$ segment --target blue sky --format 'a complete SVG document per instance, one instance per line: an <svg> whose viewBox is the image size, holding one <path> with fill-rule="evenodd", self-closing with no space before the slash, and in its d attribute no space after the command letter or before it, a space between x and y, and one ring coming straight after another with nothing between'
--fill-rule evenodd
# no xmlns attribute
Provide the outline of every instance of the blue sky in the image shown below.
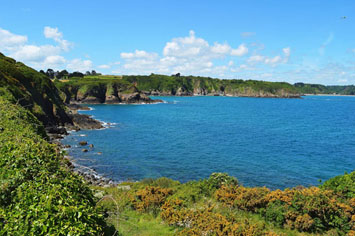
<svg viewBox="0 0 355 236"><path fill-rule="evenodd" d="M147 74L154 73L167 74L180 73L184 75L197 75L224 78L252 79L272 81L303 82L329 84L355 84L355 0L291 1L260 0L240 1L190 1L140 1L136 0L126 1L83 1L79 0L73 1L20 1L2 1L0 19L0 51L37 69L53 68L57 70L66 69L73 71L95 70L107 74Z"/></svg>

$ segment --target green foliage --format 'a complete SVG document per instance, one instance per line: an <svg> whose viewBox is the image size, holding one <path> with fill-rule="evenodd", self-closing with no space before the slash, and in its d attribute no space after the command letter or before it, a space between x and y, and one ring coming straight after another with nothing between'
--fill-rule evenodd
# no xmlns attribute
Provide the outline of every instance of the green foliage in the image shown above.
<svg viewBox="0 0 355 236"><path fill-rule="evenodd" d="M238 180L234 177L227 175L229 174L223 173L212 173L207 181L210 189L217 189L223 186L237 186L238 184Z"/></svg>
<svg viewBox="0 0 355 236"><path fill-rule="evenodd" d="M171 76L152 74L149 76L123 76L122 80L137 84L137 89L144 91L157 91L168 94L175 95L180 88L185 94L193 95L195 90L205 91L206 94L221 94L225 93L241 96L278 96L297 95L298 93L297 89L292 85L284 82L270 82L251 80L223 80L206 77L186 76Z"/></svg>
<svg viewBox="0 0 355 236"><path fill-rule="evenodd" d="M103 230L105 226L104 218L95 206L96 202L91 191L81 178L69 170L62 164L63 158L56 146L50 144L43 140L46 136L43 126L30 112L19 106L9 102L0 97L0 149L0 235L99 235Z"/></svg>
<svg viewBox="0 0 355 236"><path fill-rule="evenodd" d="M60 97L57 89L47 76L27 66L20 62L17 62L13 59L3 56L5 55L0 54L0 95L8 100L21 105L25 107L29 110L42 122L46 125L55 125L59 123L70 123L70 120L65 112L65 107Z"/></svg>
<svg viewBox="0 0 355 236"><path fill-rule="evenodd" d="M328 180L321 185L320 188L325 189L332 190L337 194L340 196L347 198L355 198L355 172L350 172L352 173L346 173L343 175L334 177L334 178Z"/></svg>
<svg viewBox="0 0 355 236"><path fill-rule="evenodd" d="M340 86L327 86L319 84L312 84L298 83L294 84L294 85L299 92L303 94L331 94L350 95L355 95L355 87L354 85Z"/></svg>

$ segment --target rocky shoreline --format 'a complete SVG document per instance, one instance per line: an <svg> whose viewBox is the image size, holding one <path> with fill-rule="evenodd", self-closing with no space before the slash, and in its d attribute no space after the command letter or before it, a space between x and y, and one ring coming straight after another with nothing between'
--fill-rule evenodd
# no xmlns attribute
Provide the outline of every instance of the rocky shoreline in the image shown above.
<svg viewBox="0 0 355 236"><path fill-rule="evenodd" d="M83 110L90 110L90 108L88 107L76 104L71 104L66 106L69 108L68 115L72 120L74 124L66 124L63 126L51 126L45 128L50 142L57 145L61 152L66 151L64 150L72 147L69 145L62 145L61 141L65 136L71 134L67 131L72 131L76 132L82 129L101 129L105 128L101 122L94 119L90 116L85 114L79 114L78 111ZM83 177L86 182L91 185L99 186L104 187L109 187L116 186L118 183L109 178L104 177L99 175L95 170L88 167L78 165L71 156L66 155L64 158L65 164L68 168L79 175ZM88 144L86 142L78 145L84 146L89 146L93 147L93 144Z"/></svg>

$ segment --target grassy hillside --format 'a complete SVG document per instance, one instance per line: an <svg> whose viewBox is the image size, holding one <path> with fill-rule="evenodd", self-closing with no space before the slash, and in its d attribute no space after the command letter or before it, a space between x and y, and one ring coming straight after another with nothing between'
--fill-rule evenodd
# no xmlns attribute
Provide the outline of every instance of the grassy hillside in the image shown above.
<svg viewBox="0 0 355 236"><path fill-rule="evenodd" d="M295 86L300 93L305 94L329 94L348 95L355 95L355 87L354 85L340 86L328 86L317 84L296 83Z"/></svg>
<svg viewBox="0 0 355 236"><path fill-rule="evenodd" d="M317 84L311 84L297 83L293 85L285 82L273 82L250 80L223 80L206 77L186 76L171 76L152 74L148 76L112 76L108 75L86 76L83 78L72 78L67 80L55 81L55 84L59 89L65 102L85 100L88 102L103 103L107 101L112 101L111 97L119 97L119 93L128 94L133 92L140 91L146 95L161 96L183 96L206 95L214 96L218 95L227 96L252 97L289 98L298 98L304 94L328 94L351 95L355 95L355 86L328 86Z"/></svg>
<svg viewBox="0 0 355 236"><path fill-rule="evenodd" d="M184 76L168 76L151 74L150 76L123 76L122 79L137 84L138 89L149 93L156 92L173 95L191 95L195 94L204 95L211 95L218 94L222 95L239 96L262 97L296 97L299 95L297 90L290 84L283 82L270 82L250 80L223 80L206 77Z"/></svg>
<svg viewBox="0 0 355 236"><path fill-rule="evenodd" d="M120 97L120 94L128 94L140 91L146 95L167 96L173 95L180 96L207 95L243 96L252 97L273 97L288 98L299 97L299 93L293 85L287 83L256 81L250 80L246 81L240 80L222 80L203 77L168 76L151 74L150 76L124 76L120 77L110 76L87 76L83 78L72 78L67 80L55 81L55 84L62 94L62 98L67 104L71 101L83 101L101 103Z"/></svg>
<svg viewBox="0 0 355 236"><path fill-rule="evenodd" d="M65 112L65 107L54 84L44 75L29 67L20 62L16 62L14 59L7 57L0 53L0 96L4 97L14 103L19 104L31 111L38 119L46 125L54 125L72 122Z"/></svg>
<svg viewBox="0 0 355 236"><path fill-rule="evenodd" d="M45 139L46 135L43 126L31 112L0 97L0 235L100 235L106 226L103 216L96 208L96 201L92 192L79 176L75 174L66 167L65 162L57 147L48 143Z"/></svg>
<svg viewBox="0 0 355 236"><path fill-rule="evenodd" d="M19 62L0 54L0 235L102 235L108 228L101 211L96 206L98 199L94 198L92 190L84 182L82 178L72 172L67 166L68 162L56 145L48 143L48 138L43 125L54 126L72 121L66 113L66 109L55 86L47 77Z"/></svg>

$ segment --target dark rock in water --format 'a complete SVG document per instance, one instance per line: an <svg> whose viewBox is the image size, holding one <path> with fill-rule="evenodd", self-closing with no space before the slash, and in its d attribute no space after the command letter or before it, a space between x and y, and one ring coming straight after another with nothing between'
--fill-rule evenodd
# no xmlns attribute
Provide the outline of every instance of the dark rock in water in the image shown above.
<svg viewBox="0 0 355 236"><path fill-rule="evenodd" d="M63 136L59 134L53 133L52 134L50 133L47 135L51 138L49 139L53 141L54 140L63 139ZM59 142L58 144L60 144Z"/></svg>
<svg viewBox="0 0 355 236"><path fill-rule="evenodd" d="M77 104L73 103L75 104L66 104L70 109L75 111L76 110L90 110L90 109L89 107Z"/></svg>
<svg viewBox="0 0 355 236"><path fill-rule="evenodd" d="M65 128L64 127L54 126L48 126L50 127L46 127L45 129L47 133L52 134L59 134L66 135L68 134Z"/></svg>
<svg viewBox="0 0 355 236"><path fill-rule="evenodd" d="M84 114L71 114L70 116L72 119L74 124L80 128L81 129L99 129L103 128L102 124L98 121L93 119L88 115Z"/></svg>
<svg viewBox="0 0 355 236"><path fill-rule="evenodd" d="M64 145L64 148L71 148L71 145Z"/></svg>
<svg viewBox="0 0 355 236"><path fill-rule="evenodd" d="M80 140L79 145L83 146L87 145L87 141L81 141Z"/></svg>
<svg viewBox="0 0 355 236"><path fill-rule="evenodd" d="M82 152L88 152L88 150L86 149L82 149Z"/></svg>
<svg viewBox="0 0 355 236"><path fill-rule="evenodd" d="M92 144L90 144L89 147L92 148L95 146Z"/></svg>

